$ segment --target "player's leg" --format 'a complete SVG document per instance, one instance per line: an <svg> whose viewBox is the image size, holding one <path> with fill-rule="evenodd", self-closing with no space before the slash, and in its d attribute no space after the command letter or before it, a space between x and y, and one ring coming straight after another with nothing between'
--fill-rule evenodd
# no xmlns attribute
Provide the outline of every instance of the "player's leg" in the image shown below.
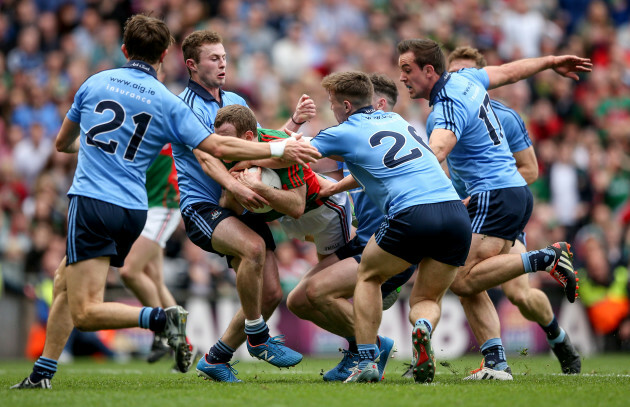
<svg viewBox="0 0 630 407"><path fill-rule="evenodd" d="M357 281L353 298L353 310L355 334L359 355L359 362L356 371L345 381L381 381L384 369L380 370L377 361L380 351L375 339L381 322L382 312L381 284L391 277L403 271L410 266L410 263L380 248L373 236L364 250L357 272Z"/></svg>
<svg viewBox="0 0 630 407"><path fill-rule="evenodd" d="M412 334L412 344L414 351L411 370L415 381L423 383L432 382L435 374L435 360L430 341L431 334L436 327L441 317L441 302L445 293L454 279L457 272L457 266L446 264L431 258L424 258L419 265L417 276L413 286L409 301L410 306L409 319L414 327Z"/></svg>
<svg viewBox="0 0 630 407"><path fill-rule="evenodd" d="M162 258L162 249L158 243L146 237L141 235L134 243L130 252L125 261L124 266L119 269L120 275L127 288L129 288L143 305L153 307L166 306L166 304L162 304L158 287L150 274L146 272L147 266L155 268L155 264L149 265L150 263L154 263Z"/></svg>
<svg viewBox="0 0 630 407"><path fill-rule="evenodd" d="M57 370L57 362L74 327L68 305L67 298L66 276L65 269L66 258L64 258L55 272L53 292L53 300L50 308L46 332L45 344L42 354L34 364L31 374L20 383L12 387L17 389L28 388L51 388L50 382Z"/></svg>
<svg viewBox="0 0 630 407"><path fill-rule="evenodd" d="M489 378L505 380L512 380L500 336L500 324L497 312L489 297L485 291L471 293L468 289L466 277L474 266L483 260L491 258L509 250L511 243L500 238L474 233L469 254L465 265L459 270L451 287L452 292L460 296L460 300L464 309L468 322L479 345L484 358L483 372L476 372L468 378L474 379Z"/></svg>
<svg viewBox="0 0 630 407"><path fill-rule="evenodd" d="M581 362L579 354L571 342L567 333L560 327L554 314L548 298L541 290L531 287L529 283L529 277L526 275L522 275L503 284L502 288L507 297L512 303L518 307L522 315L529 320L538 323L545 333L549 344L560 363L563 373L568 374L573 374L580 373L581 369ZM527 252L524 244L517 240L514 246L509 252L518 254Z"/></svg>

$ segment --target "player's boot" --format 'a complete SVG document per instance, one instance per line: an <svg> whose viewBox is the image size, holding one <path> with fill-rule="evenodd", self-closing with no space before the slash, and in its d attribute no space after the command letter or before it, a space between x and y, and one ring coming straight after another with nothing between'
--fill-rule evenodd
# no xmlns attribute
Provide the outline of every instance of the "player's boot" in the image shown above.
<svg viewBox="0 0 630 407"><path fill-rule="evenodd" d="M148 363L155 363L163 357L171 352L171 348L167 345L166 337L160 334L155 334L147 360Z"/></svg>
<svg viewBox="0 0 630 407"><path fill-rule="evenodd" d="M376 361L365 361L354 368L352 373L345 381L345 383L357 382L377 382L381 380L382 375L378 368L378 357Z"/></svg>
<svg viewBox="0 0 630 407"><path fill-rule="evenodd" d="M303 356L285 345L284 335L281 335L273 337L269 337L266 342L259 345L253 346L247 340L247 347L250 355L280 368L294 366L301 362Z"/></svg>
<svg viewBox="0 0 630 407"><path fill-rule="evenodd" d="M394 340L390 338L378 335L379 343L379 360L377 364L379 371L381 375L381 380L385 379L384 376L385 369L390 358L394 358L394 353L398 351Z"/></svg>
<svg viewBox="0 0 630 407"><path fill-rule="evenodd" d="M577 271L574 270L572 262L573 255L570 250L570 244L563 242L557 242L547 247L555 252L555 261L545 269L556 281L564 287L566 297L570 303L574 302L578 295L579 286L577 284L579 280L577 277Z"/></svg>
<svg viewBox="0 0 630 407"><path fill-rule="evenodd" d="M496 370L489 367L485 366L485 362L482 358L481 366L477 369L472 371L470 375L464 378L464 380L504 380L509 381L513 380L511 369L509 366L503 370Z"/></svg>
<svg viewBox="0 0 630 407"><path fill-rule="evenodd" d="M339 349L343 356L341 360L338 365L326 372L323 376L323 381L344 381L353 373L353 369L357 367L359 360L359 355L355 353L350 352L349 350Z"/></svg>
<svg viewBox="0 0 630 407"><path fill-rule="evenodd" d="M165 309L167 320L164 334L167 338L168 345L175 351L175 357L176 367L180 372L185 373L188 371L192 363L192 352L186 338L186 325L188 312L182 307L178 305Z"/></svg>
<svg viewBox="0 0 630 407"><path fill-rule="evenodd" d="M50 379L46 378L42 378L39 382L33 383L30 379L30 377L27 377L19 383L14 385L9 388L12 389L40 389L38 388L47 389L51 389L52 387Z"/></svg>
<svg viewBox="0 0 630 407"><path fill-rule="evenodd" d="M581 372L581 361L580 356L570 340L568 335L565 331L565 338L560 342L552 345L552 350L558 359L561 365L562 371L565 374L577 374Z"/></svg>
<svg viewBox="0 0 630 407"><path fill-rule="evenodd" d="M412 372L415 382L420 383L430 383L434 380L436 366L435 365L435 358L430 339L430 335L428 329L423 325L421 324L413 328L412 335L412 346L413 350L412 365Z"/></svg>
<svg viewBox="0 0 630 407"><path fill-rule="evenodd" d="M196 367L196 371L199 377L209 380L220 382L227 382L238 383L243 382L237 378L238 371L232 367L238 363L238 360L231 364L229 363L208 363L207 358L208 354L204 354L199 361Z"/></svg>

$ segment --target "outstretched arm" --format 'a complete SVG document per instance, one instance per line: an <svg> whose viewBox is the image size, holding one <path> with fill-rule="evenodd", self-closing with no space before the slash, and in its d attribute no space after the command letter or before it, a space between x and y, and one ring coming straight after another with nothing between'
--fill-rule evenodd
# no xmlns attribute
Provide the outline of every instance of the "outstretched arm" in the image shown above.
<svg viewBox="0 0 630 407"><path fill-rule="evenodd" d="M488 66L484 68L488 75L489 79L489 89L498 87L525 79L537 73L547 69L552 69L561 76L567 77L579 81L578 72L591 72L592 68L591 60L587 58L583 58L572 55L564 55L562 56L548 56L536 58L530 58L515 61L498 66Z"/></svg>
<svg viewBox="0 0 630 407"><path fill-rule="evenodd" d="M204 139L196 148L204 151L213 156L225 160L244 160L261 159L273 157L280 157L288 161L302 165L315 161L322 156L317 150L309 144L303 141L292 139L286 139L278 142L266 143L253 142L240 139L235 137L223 136L216 134L212 134Z"/></svg>

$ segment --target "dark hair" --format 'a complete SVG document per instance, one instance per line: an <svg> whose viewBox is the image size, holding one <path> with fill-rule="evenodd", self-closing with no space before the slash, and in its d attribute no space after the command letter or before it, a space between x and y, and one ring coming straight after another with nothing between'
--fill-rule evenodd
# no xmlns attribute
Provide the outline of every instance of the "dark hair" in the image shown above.
<svg viewBox="0 0 630 407"><path fill-rule="evenodd" d="M216 32L208 30L197 30L186 36L182 44L182 49L184 60L192 59L195 63L199 63L200 51L201 46L205 44L221 44L223 41L221 36ZM189 73L190 75L190 69L188 69Z"/></svg>
<svg viewBox="0 0 630 407"><path fill-rule="evenodd" d="M428 39L408 39L400 42L397 47L398 51L400 55L411 51L414 55L414 62L421 68L427 65L431 65L439 76L440 75L445 72L446 68L445 56L441 49L440 45L435 41Z"/></svg>
<svg viewBox="0 0 630 407"><path fill-rule="evenodd" d="M476 67L480 69L488 65L485 58L478 49L467 46L462 46L458 47L449 54L448 59L449 66L453 60L460 59L474 60Z"/></svg>
<svg viewBox="0 0 630 407"><path fill-rule="evenodd" d="M358 108L366 106L371 106L374 89L369 76L365 73L357 71L349 71L345 72L340 72L327 75L322 81L321 85L339 101L347 100L351 102L353 106Z"/></svg>
<svg viewBox="0 0 630 407"><path fill-rule="evenodd" d="M161 55L174 41L167 26L163 21L156 18L141 14L138 14L131 17L125 22L123 34L123 42L127 50L129 59L140 60L152 64L158 62Z"/></svg>
<svg viewBox="0 0 630 407"><path fill-rule="evenodd" d="M395 82L390 78L385 75L377 73L371 73L369 77L374 89L374 94L381 95L386 98L388 103L391 108L393 108L397 101L398 95L398 89Z"/></svg>
<svg viewBox="0 0 630 407"><path fill-rule="evenodd" d="M226 123L230 123L235 127L236 133L239 137L250 130L255 134L257 133L257 120L253 112L247 107L242 105L234 104L235 105L230 105L220 108L217 112L214 123L215 129Z"/></svg>

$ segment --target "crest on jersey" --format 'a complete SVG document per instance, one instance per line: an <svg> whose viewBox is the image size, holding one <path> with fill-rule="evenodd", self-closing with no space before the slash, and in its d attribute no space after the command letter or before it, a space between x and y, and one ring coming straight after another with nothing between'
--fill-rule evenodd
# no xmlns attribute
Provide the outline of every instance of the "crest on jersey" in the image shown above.
<svg viewBox="0 0 630 407"><path fill-rule="evenodd" d="M211 212L211 216L212 220L216 220L221 214L221 211L216 209Z"/></svg>

